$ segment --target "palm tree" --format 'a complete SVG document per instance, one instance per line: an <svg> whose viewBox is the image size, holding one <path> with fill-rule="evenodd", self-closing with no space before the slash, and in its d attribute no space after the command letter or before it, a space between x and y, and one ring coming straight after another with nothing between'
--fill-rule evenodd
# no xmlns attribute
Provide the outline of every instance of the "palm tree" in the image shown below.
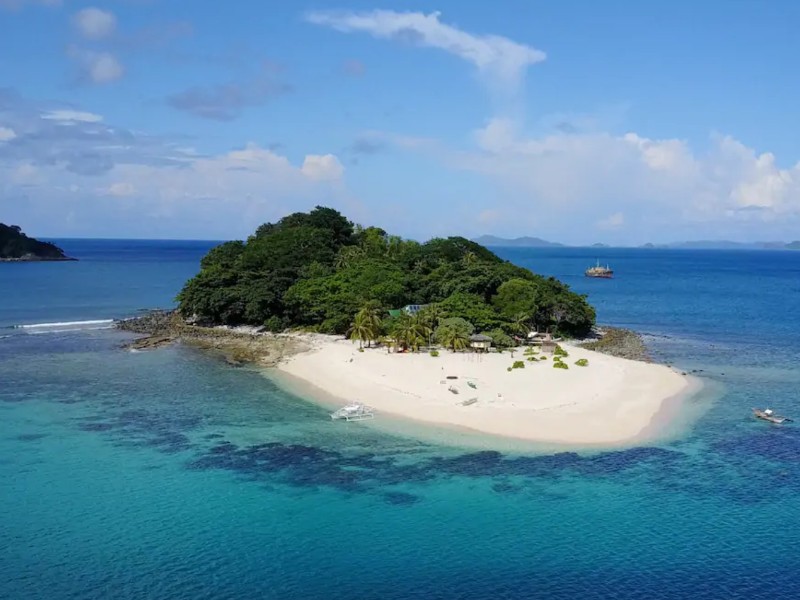
<svg viewBox="0 0 800 600"><path fill-rule="evenodd" d="M419 343L426 341L430 344L430 341L433 333L433 329L430 325L428 321L423 315L417 314L412 321L412 327L416 344L416 349L418 349Z"/></svg>
<svg viewBox="0 0 800 600"><path fill-rule="evenodd" d="M362 318L360 314L357 314L351 327L349 333L349 337L354 343L357 339L359 342L359 348L362 349L365 341L369 342L372 339L373 333L367 321Z"/></svg>
<svg viewBox="0 0 800 600"><path fill-rule="evenodd" d="M458 328L448 328L443 331L443 338L439 341L444 345L451 348L454 352L456 351L465 349L469 344L469 336L466 332L461 330Z"/></svg>
<svg viewBox="0 0 800 600"><path fill-rule="evenodd" d="M367 327L371 333L368 344L373 340L378 339L382 323L381 316L381 312L374 303L368 303L359 310L356 316L356 318L361 320Z"/></svg>
<svg viewBox="0 0 800 600"><path fill-rule="evenodd" d="M445 316L443 310L439 304L433 303L422 309L419 314L425 321L430 328L435 329L441 320Z"/></svg>
<svg viewBox="0 0 800 600"><path fill-rule="evenodd" d="M512 322L511 327L514 332L525 336L529 333L530 329L530 317L525 313L518 313Z"/></svg>
<svg viewBox="0 0 800 600"><path fill-rule="evenodd" d="M360 347L363 347L363 342L367 342L368 348L372 341L379 338L381 324L380 311L374 304L368 303L357 312L350 330L350 339L354 341L359 339Z"/></svg>
<svg viewBox="0 0 800 600"><path fill-rule="evenodd" d="M463 264L466 266L470 266L476 263L478 259L477 255L473 251L469 250L464 253L462 257Z"/></svg>

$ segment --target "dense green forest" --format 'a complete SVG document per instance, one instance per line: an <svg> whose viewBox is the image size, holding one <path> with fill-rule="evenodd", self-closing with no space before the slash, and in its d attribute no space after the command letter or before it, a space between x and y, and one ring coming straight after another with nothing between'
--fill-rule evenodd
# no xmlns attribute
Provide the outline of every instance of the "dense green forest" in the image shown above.
<svg viewBox="0 0 800 600"><path fill-rule="evenodd" d="M58 260L66 258L62 250L53 244L36 240L25 235L17 225L7 225L0 223L0 259L20 259L27 258L33 260Z"/></svg>
<svg viewBox="0 0 800 600"><path fill-rule="evenodd" d="M526 334L531 328L571 336L585 335L595 322L595 312L585 299L554 278L545 278L503 260L484 247L459 236L419 243L388 234L380 228L356 226L332 208L317 207L309 213L294 213L275 223L263 224L246 242L230 241L214 248L201 260L201 271L185 285L178 297L180 313L210 324L259 324L275 332L298 327L325 333L348 334L367 343L387 336L414 348L436 337L439 342L454 349L464 346L472 332L488 332L498 345L511 344L510 334ZM389 310L411 305L425 305L419 314L389 314Z"/></svg>

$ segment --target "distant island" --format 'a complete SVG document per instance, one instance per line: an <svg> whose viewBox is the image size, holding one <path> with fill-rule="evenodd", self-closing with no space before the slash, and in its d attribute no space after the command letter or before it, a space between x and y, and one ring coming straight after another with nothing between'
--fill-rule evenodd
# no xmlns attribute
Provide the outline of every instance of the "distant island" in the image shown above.
<svg viewBox="0 0 800 600"><path fill-rule="evenodd" d="M641 246L643 248L680 249L709 250L787 250L800 249L800 242L787 243L780 241L756 242L738 242L726 240L697 240L693 241L688 241L659 244L648 243Z"/></svg>
<svg viewBox="0 0 800 600"><path fill-rule="evenodd" d="M474 242L486 247L522 247L533 248L564 247L564 244L552 242L535 237L521 237L510 239L498 237L490 235L484 235L477 238L473 239Z"/></svg>
<svg viewBox="0 0 800 600"><path fill-rule="evenodd" d="M739 242L727 240L691 240L666 243L644 243L638 248L655 249L732 250L800 250L800 240L789 243L781 241ZM483 235L472 240L477 243L487 247L510 248L556 248L571 247L604 249L617 247L622 248L627 246L614 246L601 242L597 242L590 245L570 245L549 241L536 237L503 238L491 235Z"/></svg>
<svg viewBox="0 0 800 600"><path fill-rule="evenodd" d="M0 261L9 262L42 261L66 261L77 260L66 256L62 249L52 243L39 241L24 234L19 226L0 223Z"/></svg>

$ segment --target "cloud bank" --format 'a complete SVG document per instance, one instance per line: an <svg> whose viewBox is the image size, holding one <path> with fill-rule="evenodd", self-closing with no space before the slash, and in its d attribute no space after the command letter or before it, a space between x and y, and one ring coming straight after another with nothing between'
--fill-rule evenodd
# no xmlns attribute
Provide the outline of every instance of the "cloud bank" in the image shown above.
<svg viewBox="0 0 800 600"><path fill-rule="evenodd" d="M8 90L0 90L0 207L5 218L17 222L36 222L40 230L67 235L102 235L103 231L125 231L129 235L143 237L197 237L216 239L247 235L259 224L289 212L321 203L339 204L347 198L343 182L345 169L334 154L308 154L296 165L286 157L252 142L232 151L204 156L185 146L187 140L173 139L133 132L107 123L101 116L69 106L40 106Z"/></svg>

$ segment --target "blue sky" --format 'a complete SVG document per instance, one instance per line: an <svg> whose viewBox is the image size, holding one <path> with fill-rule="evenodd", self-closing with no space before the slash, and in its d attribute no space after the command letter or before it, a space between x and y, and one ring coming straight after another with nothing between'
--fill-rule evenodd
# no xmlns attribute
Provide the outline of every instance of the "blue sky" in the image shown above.
<svg viewBox="0 0 800 600"><path fill-rule="evenodd" d="M800 239L800 149L798 143L800 84L793 74L799 48L800 4L788 1L729 0L725 2L589 0L466 2L310 2L123 0L88 3L77 0L0 0L0 221L18 224L34 235L87 237L242 238L263 222L319 204L333 205L355 220L415 238L455 234L535 235L566 242L632 244L703 238L749 240Z"/></svg>

